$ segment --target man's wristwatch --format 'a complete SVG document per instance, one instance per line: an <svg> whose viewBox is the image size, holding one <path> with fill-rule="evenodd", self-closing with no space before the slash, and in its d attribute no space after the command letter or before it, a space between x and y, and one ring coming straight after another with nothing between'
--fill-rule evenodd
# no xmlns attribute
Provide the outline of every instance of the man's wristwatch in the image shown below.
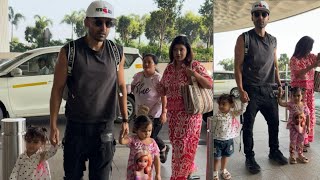
<svg viewBox="0 0 320 180"><path fill-rule="evenodd" d="M124 118L122 120L123 123L128 123L130 121L128 119Z"/></svg>

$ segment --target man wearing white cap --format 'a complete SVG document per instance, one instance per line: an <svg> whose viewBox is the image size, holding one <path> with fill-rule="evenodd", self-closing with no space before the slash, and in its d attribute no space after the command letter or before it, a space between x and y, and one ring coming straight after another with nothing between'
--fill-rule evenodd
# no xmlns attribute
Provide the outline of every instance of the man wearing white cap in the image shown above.
<svg viewBox="0 0 320 180"><path fill-rule="evenodd" d="M282 94L282 89L278 71L278 66L276 54L277 42L276 38L266 32L265 28L269 20L269 13L270 15L269 5L264 1L258 1L253 4L251 12L251 18L254 24L254 29L244 33L238 37L235 48L235 72L236 80L240 93L241 102L248 102L247 110L244 114L243 131L243 135L244 151L246 155L246 160L245 164L249 172L254 174L260 172L260 167L254 158L255 154L253 150L254 143L253 136L253 126L257 112L260 111L266 120L268 125L269 139L269 147L270 149L269 158L283 165L288 163L287 158L285 158L279 149L279 141L278 137L279 129L279 125L278 106L277 99L273 91L272 87L276 82L278 85L278 89Z"/></svg>
<svg viewBox="0 0 320 180"><path fill-rule="evenodd" d="M63 92L65 85L69 88L65 114L67 118L65 134L63 141L65 180L80 180L83 176L83 172L86 168L85 161L89 160L89 180L107 180L111 179L111 170L113 157L115 149L115 141L112 133L114 128L114 121L117 117L118 103L120 106L121 114L123 118L122 128L122 132L128 131L127 98L124 77L124 61L123 48L115 45L112 41L106 39L111 29L115 24L114 12L112 5L104 1L93 1L87 9L84 23L87 30L87 35L67 44L61 49L55 69L54 78L50 102L50 140L53 145L59 143L59 131L57 127L57 120ZM70 61L69 55L74 58Z"/></svg>

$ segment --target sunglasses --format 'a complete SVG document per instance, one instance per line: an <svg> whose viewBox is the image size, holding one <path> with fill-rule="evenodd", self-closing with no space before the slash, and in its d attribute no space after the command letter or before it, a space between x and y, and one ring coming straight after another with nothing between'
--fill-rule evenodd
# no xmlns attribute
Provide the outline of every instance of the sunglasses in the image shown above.
<svg viewBox="0 0 320 180"><path fill-rule="evenodd" d="M104 25L108 28L114 27L115 26L115 22L111 20L112 21L103 21L98 19L94 21L94 24L98 27L102 27Z"/></svg>
<svg viewBox="0 0 320 180"><path fill-rule="evenodd" d="M260 15L264 18L268 16L268 13L266 12L255 12L253 13L256 18L258 18Z"/></svg>

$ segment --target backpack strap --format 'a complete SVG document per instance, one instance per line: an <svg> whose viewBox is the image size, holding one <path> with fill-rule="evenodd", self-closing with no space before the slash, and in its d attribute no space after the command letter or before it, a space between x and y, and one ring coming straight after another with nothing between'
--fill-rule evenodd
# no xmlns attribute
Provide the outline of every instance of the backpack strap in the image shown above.
<svg viewBox="0 0 320 180"><path fill-rule="evenodd" d="M243 33L244 37L244 44L245 46L244 51L244 56L246 57L248 55L249 47L249 35L248 31Z"/></svg>
<svg viewBox="0 0 320 180"><path fill-rule="evenodd" d="M121 60L121 56L118 48L113 41L109 40L107 40L108 43L112 50L112 52L116 62L116 69L118 72L119 68L119 65Z"/></svg>
<svg viewBox="0 0 320 180"><path fill-rule="evenodd" d="M68 67L67 72L68 76L72 76L73 64L74 64L75 52L75 41L70 41L68 45L69 45L68 56Z"/></svg>

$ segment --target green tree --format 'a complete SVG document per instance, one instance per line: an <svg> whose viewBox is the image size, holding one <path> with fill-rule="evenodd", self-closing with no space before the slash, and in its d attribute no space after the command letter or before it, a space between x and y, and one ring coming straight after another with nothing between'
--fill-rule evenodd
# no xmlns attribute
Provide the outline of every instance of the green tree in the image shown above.
<svg viewBox="0 0 320 180"><path fill-rule="evenodd" d="M22 14L18 13L15 14L13 9L10 5L9 8L9 21L11 24L11 41L13 41L13 29L14 25L16 29L18 28L18 24L19 24L21 20L25 20L25 18Z"/></svg>
<svg viewBox="0 0 320 180"><path fill-rule="evenodd" d="M145 32L146 37L150 40L151 44L153 44L157 41L159 45L159 52L163 51L162 50L162 46L165 40L169 40L171 39L173 34L174 34L174 25L176 21L176 18L180 15L182 6L184 0L154 0L157 5L159 9L159 10L151 12L150 14L150 18L147 19L146 23Z"/></svg>
<svg viewBox="0 0 320 180"><path fill-rule="evenodd" d="M52 21L44 16L35 15L34 17L36 21L35 23L35 27L27 26L27 27L25 31L25 40L30 43L34 43L36 47L44 47L45 45L45 41L44 32L45 30L48 26L53 24ZM50 40L51 38L51 34L49 38Z"/></svg>
<svg viewBox="0 0 320 180"><path fill-rule="evenodd" d="M288 64L288 69L289 67L289 58L287 54L285 52L284 54L280 54L280 58L278 60L278 67L280 71L285 71L286 69L286 64Z"/></svg>
<svg viewBox="0 0 320 180"><path fill-rule="evenodd" d="M73 39L74 27L74 25L78 22L79 16L78 14L80 14L76 11L72 11L71 14L69 14L65 15L62 21L61 22L61 23L65 23L71 25L71 39Z"/></svg>
<svg viewBox="0 0 320 180"><path fill-rule="evenodd" d="M118 22L116 32L118 32L120 34L120 38L122 42L126 45L129 43L130 36L130 32L129 28L131 21L130 17L122 15L118 18Z"/></svg>
<svg viewBox="0 0 320 180"><path fill-rule="evenodd" d="M29 48L23 44L24 43L19 42L18 38L13 38L10 43L10 52L24 52L30 49L31 48Z"/></svg>
<svg viewBox="0 0 320 180"><path fill-rule="evenodd" d="M180 34L185 34L188 38L191 44L196 41L199 37L199 35L201 28L201 17L197 15L196 15L190 11L183 16L184 17L179 17L177 20L177 29Z"/></svg>
<svg viewBox="0 0 320 180"><path fill-rule="evenodd" d="M202 27L200 33L200 38L207 44L207 48L208 48L213 45L213 0L205 0L204 4L203 4L199 10L199 12L202 16Z"/></svg>
<svg viewBox="0 0 320 180"><path fill-rule="evenodd" d="M85 35L86 33L86 29L84 25L84 20L86 16L85 10L81 10L79 11L78 12L78 18L75 24L74 31L76 33L77 37L81 37Z"/></svg>
<svg viewBox="0 0 320 180"><path fill-rule="evenodd" d="M126 46L132 45L132 40L139 38L139 39L143 32L143 28L145 23L143 21L144 15L141 19L139 15L133 14L128 15L130 16L125 16L123 15L118 18L118 23L115 31L119 33L121 42ZM140 40L139 43L140 45Z"/></svg>
<svg viewBox="0 0 320 180"><path fill-rule="evenodd" d="M226 58L228 59L224 59L217 64L223 66L223 69L227 71L233 71L234 69L234 59L232 58Z"/></svg>

